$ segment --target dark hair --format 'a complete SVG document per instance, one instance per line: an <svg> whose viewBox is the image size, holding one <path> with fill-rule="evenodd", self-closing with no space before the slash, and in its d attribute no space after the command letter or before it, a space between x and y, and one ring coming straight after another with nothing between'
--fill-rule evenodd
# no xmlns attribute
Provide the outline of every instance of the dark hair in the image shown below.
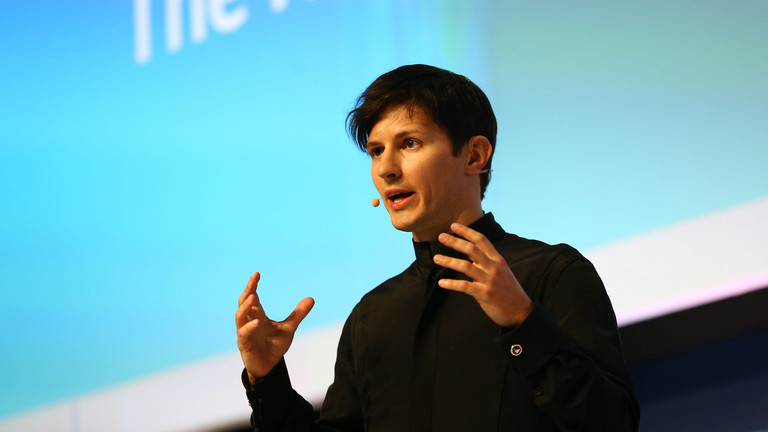
<svg viewBox="0 0 768 432"><path fill-rule="evenodd" d="M399 67L378 77L359 97L355 107L347 116L347 127L350 135L362 151L366 151L366 145L371 131L382 113L391 106L405 105L412 111L417 107L424 110L436 124L446 131L452 142L454 155L458 155L471 137L481 135L486 137L494 149L496 144L497 123L489 100L480 88L464 76L442 69L431 66L418 64ZM485 167L489 172L480 174L482 197L490 180L490 173L492 154Z"/></svg>

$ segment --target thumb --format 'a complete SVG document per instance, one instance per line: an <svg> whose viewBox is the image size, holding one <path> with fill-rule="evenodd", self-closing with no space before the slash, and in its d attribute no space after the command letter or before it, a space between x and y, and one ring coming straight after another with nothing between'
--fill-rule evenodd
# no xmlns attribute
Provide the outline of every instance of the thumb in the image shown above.
<svg viewBox="0 0 768 432"><path fill-rule="evenodd" d="M314 298L308 297L300 301L292 313L288 316L284 322L287 324L289 324L294 331L309 313L313 307L315 303Z"/></svg>

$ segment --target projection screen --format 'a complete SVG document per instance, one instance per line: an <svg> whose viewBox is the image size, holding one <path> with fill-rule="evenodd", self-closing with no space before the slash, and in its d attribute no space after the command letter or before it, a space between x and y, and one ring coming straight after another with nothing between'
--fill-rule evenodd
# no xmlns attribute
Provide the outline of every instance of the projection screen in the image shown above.
<svg viewBox="0 0 768 432"><path fill-rule="evenodd" d="M318 304L303 324L288 361L294 383L312 402L320 401L330 380L338 330L359 297L413 261L410 235L393 229L383 207L373 208L369 161L345 135L345 118L361 91L378 75L402 64L428 63L468 76L489 94L500 125L492 178L484 205L506 229L521 236L575 246L594 262L607 286L622 325L768 286L768 31L768 2L754 1L537 2L533 1L169 0L100 1L0 1L0 231L0 353L0 430L145 431L209 430L246 421L249 411L239 380L241 366L235 345L234 316L237 299L251 273L261 271L260 297L272 318L283 318L304 296L313 296Z"/></svg>

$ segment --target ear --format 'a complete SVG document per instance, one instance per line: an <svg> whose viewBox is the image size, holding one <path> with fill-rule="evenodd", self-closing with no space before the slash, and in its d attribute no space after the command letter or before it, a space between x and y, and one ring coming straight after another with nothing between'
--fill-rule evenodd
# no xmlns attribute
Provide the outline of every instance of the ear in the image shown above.
<svg viewBox="0 0 768 432"><path fill-rule="evenodd" d="M470 138L466 146L466 155L465 172L468 174L480 174L489 171L485 168L490 159L493 151L492 145L486 137L481 135L477 135Z"/></svg>

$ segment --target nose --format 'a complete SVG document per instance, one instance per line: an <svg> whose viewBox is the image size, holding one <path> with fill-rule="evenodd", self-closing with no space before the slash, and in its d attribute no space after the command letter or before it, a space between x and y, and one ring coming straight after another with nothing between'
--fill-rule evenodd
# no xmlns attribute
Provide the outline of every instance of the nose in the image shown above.
<svg viewBox="0 0 768 432"><path fill-rule="evenodd" d="M397 153L387 149L381 155L378 159L377 162L376 172L379 177L389 182L395 180L401 176L400 162Z"/></svg>

